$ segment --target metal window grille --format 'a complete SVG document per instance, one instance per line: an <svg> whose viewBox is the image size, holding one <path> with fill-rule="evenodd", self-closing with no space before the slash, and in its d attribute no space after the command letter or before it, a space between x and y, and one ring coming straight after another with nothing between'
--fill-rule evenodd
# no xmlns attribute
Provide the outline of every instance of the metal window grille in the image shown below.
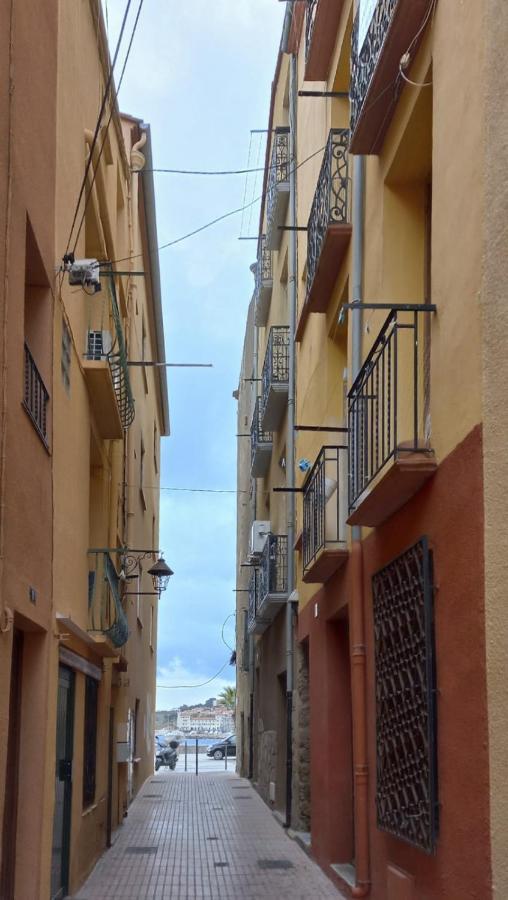
<svg viewBox="0 0 508 900"><path fill-rule="evenodd" d="M431 452L424 434L424 415L425 405L423 375L424 354L418 315L426 310L407 312L393 310L389 315L348 394L349 460L349 507L351 511L365 489L390 459L405 453Z"/></svg>
<svg viewBox="0 0 508 900"><path fill-rule="evenodd" d="M98 682L90 676L85 676L84 734L83 779L83 806L88 806L95 800L96 786L96 762L97 728Z"/></svg>
<svg viewBox="0 0 508 900"><path fill-rule="evenodd" d="M46 388L28 347L25 342L24 349L24 389L23 404L35 427L40 437L47 446L47 409L49 401L49 394Z"/></svg>
<svg viewBox="0 0 508 900"><path fill-rule="evenodd" d="M253 463L256 451L260 445L268 444L272 443L273 439L272 432L264 431L261 426L262 412L262 407L261 398L257 396L251 427L251 466Z"/></svg>
<svg viewBox="0 0 508 900"><path fill-rule="evenodd" d="M287 535L275 535L270 533L267 537L262 554L258 574L259 583L258 598L260 606L270 594L287 594Z"/></svg>
<svg viewBox="0 0 508 900"><path fill-rule="evenodd" d="M254 568L252 572L249 584L249 589L248 620L248 626L251 627L255 624L257 609L258 587L258 579L257 568Z"/></svg>
<svg viewBox="0 0 508 900"><path fill-rule="evenodd" d="M323 244L328 227L333 224L347 224L351 221L348 164L349 131L345 129L331 129L324 155L308 223L307 270L307 296L311 289L317 269Z"/></svg>
<svg viewBox="0 0 508 900"><path fill-rule="evenodd" d="M372 577L375 655L377 780L376 799L378 827L430 853L434 852L438 829L436 712L436 686L433 607L432 555L424 536L413 546Z"/></svg>
<svg viewBox="0 0 508 900"><path fill-rule="evenodd" d="M321 450L305 482L303 500L303 527L302 542L304 574L312 566L321 550L329 544L335 547L339 544L346 546L343 519L345 496L341 496L341 487L347 479L342 477L343 469L341 462L347 451L345 447L325 446Z"/></svg>
<svg viewBox="0 0 508 900"><path fill-rule="evenodd" d="M274 383L287 383L289 378L289 328L286 326L273 326L270 331L262 374L262 399L263 409L266 404L271 385Z"/></svg>

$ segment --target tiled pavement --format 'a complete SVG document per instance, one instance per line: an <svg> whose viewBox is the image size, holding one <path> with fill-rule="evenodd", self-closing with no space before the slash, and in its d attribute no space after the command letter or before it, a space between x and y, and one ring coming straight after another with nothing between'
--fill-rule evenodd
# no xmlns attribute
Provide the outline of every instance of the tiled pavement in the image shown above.
<svg viewBox="0 0 508 900"><path fill-rule="evenodd" d="M341 896L322 872L296 843L289 838L247 780L238 778L233 772L198 775L164 771L148 780L133 804L113 846L101 859L73 900L185 900L201 898L265 900L269 898L299 900L340 900Z"/></svg>

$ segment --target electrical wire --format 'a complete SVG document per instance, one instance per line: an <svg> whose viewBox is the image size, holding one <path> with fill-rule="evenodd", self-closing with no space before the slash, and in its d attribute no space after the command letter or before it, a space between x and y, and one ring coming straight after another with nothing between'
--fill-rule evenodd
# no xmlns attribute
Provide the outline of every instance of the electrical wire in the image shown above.
<svg viewBox="0 0 508 900"><path fill-rule="evenodd" d="M179 243L211 227L215 224L227 218L237 214L248 208L266 197L268 191L265 192L245 205L222 215L208 222L196 229L178 238L161 245L158 248L159 251L166 249ZM322 146L311 154L294 167L294 172L298 169L320 153L324 151L326 147ZM142 253L129 256L108 261L111 265L125 262L142 257ZM288 172L288 177L292 173Z"/></svg>
<svg viewBox="0 0 508 900"><path fill-rule="evenodd" d="M236 612L233 612L228 615L223 624L221 630L221 638L226 647L233 652L234 652L234 648L229 645L225 639L224 636L224 629L226 625L230 618L235 617L236 617Z"/></svg>
<svg viewBox="0 0 508 900"><path fill-rule="evenodd" d="M202 683L182 685L170 685L156 684L156 688L167 689L187 689L201 687L206 685L210 683L216 679L230 664L229 659L215 675L210 678Z"/></svg>
<svg viewBox="0 0 508 900"><path fill-rule="evenodd" d="M111 108L110 114L105 129L104 137L98 155L96 165L93 171L93 175L89 189L86 197L83 211L78 230L74 243L73 252L75 252L77 244L85 219L87 209L92 193L93 188L108 135L109 127L115 111L115 106L123 80L138 24L144 1L140 0L129 43L117 87L114 90L114 97L112 97ZM93 145L91 146L89 159L87 165L93 157ZM130 6L131 0L128 1Z"/></svg>
<svg viewBox="0 0 508 900"><path fill-rule="evenodd" d="M156 168L137 170L132 170L132 174L159 173L163 173L196 176L217 176L240 175L263 172L265 167L258 168L251 168L231 170L188 170L165 168ZM270 166L271 169L276 166Z"/></svg>
<svg viewBox="0 0 508 900"><path fill-rule="evenodd" d="M124 14L112 64L110 70L106 84L102 101L99 112L90 150L90 154L86 164L84 173L73 217L66 247L66 253L68 252L71 242L73 232L89 173L93 158L93 154L98 138L102 120L108 99L113 78L113 74L120 48L132 0L128 0Z"/></svg>

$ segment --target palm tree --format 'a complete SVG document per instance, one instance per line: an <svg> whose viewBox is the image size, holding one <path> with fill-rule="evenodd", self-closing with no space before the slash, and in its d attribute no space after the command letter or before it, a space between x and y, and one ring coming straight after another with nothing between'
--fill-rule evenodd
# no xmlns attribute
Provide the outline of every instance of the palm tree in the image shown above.
<svg viewBox="0 0 508 900"><path fill-rule="evenodd" d="M226 686L221 692L218 696L217 700L228 709L234 709L236 704L236 687L230 686Z"/></svg>

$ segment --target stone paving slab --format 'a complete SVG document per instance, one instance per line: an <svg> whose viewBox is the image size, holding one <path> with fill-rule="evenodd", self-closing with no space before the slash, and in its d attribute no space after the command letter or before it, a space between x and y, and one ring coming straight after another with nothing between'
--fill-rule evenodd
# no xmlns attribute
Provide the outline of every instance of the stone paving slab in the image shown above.
<svg viewBox="0 0 508 900"><path fill-rule="evenodd" d="M268 898L300 900L339 900L342 896L324 874L295 842L288 837L248 781L230 773L197 775L162 771L147 781L133 804L112 848L106 852L73 900L196 900L202 898L264 900Z"/></svg>

